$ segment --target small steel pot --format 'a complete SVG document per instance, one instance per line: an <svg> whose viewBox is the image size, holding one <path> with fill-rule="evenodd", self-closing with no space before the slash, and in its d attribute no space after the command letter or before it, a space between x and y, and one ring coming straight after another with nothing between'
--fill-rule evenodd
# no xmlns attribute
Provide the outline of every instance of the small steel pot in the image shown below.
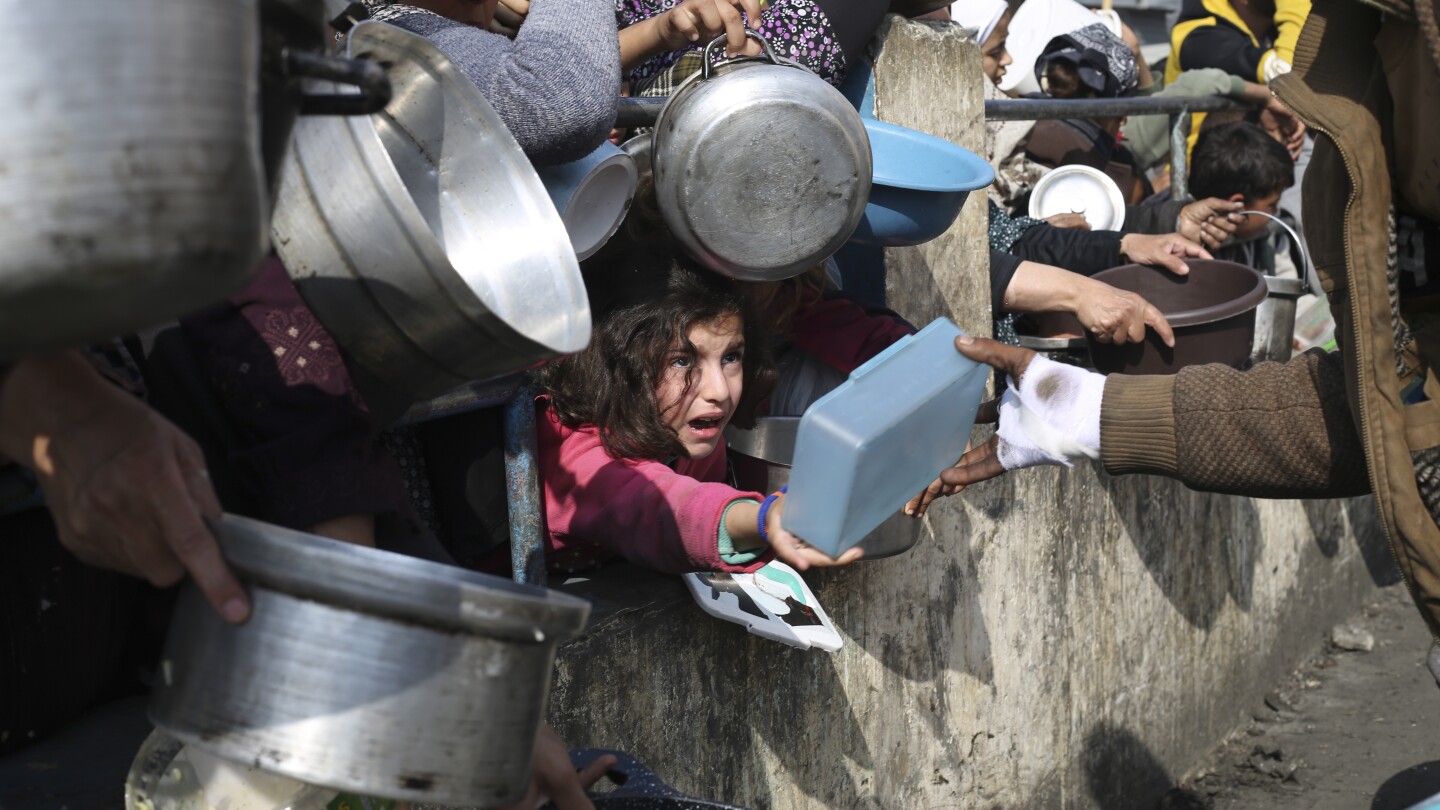
<svg viewBox="0 0 1440 810"><path fill-rule="evenodd" d="M1288 362L1293 355L1296 312L1299 298L1319 289L1318 283L1312 282L1312 273L1304 245L1295 231L1281 219L1266 212L1242 211L1245 215L1255 215L1268 218L1288 234L1293 244L1300 247L1304 264L1297 278L1265 277L1268 293L1267 297L1256 310L1255 334L1250 359L1252 364L1267 361Z"/></svg>
<svg viewBox="0 0 1440 810"><path fill-rule="evenodd" d="M497 806L520 799L527 783L535 735L542 717L557 643L581 630L588 616L588 603L576 598L452 567L321 538L233 516L212 523L227 562L247 586L254 605L251 617L243 626L224 623L191 583L185 584L176 605L149 711L151 721L181 740L214 754L307 782L368 795L459 805Z"/></svg>
<svg viewBox="0 0 1440 810"><path fill-rule="evenodd" d="M764 56L734 58L712 66L711 55L725 37L716 38L704 48L702 69L678 87L658 115L653 138L653 175L658 204L667 226L683 249L693 258L713 270L737 279L764 281L787 279L815 266L838 250L857 228L870 192L872 168L869 140L858 113L838 90L797 64L776 58L762 36L746 31L763 45Z"/></svg>
<svg viewBox="0 0 1440 810"><path fill-rule="evenodd" d="M789 483L796 439L801 417L760 417L754 430L744 430L731 426L725 428L726 450L735 457L735 466L742 485L753 486L757 491L775 492ZM898 511L856 544L865 552L860 560L870 560L898 555L914 547L920 538L921 521ZM745 480L754 467L752 460L763 466L764 481Z"/></svg>
<svg viewBox="0 0 1440 810"><path fill-rule="evenodd" d="M305 301L351 359L391 388L414 399L430 399L465 383L500 376L585 348L592 330L588 302L569 236L543 185L510 133L477 89L439 49L422 37L376 22L363 22L349 34L349 55L382 64L394 96L384 111L371 116L299 118L293 145L284 165L273 228L275 248ZM335 92L335 86L316 81L306 91Z"/></svg>
<svg viewBox="0 0 1440 810"><path fill-rule="evenodd" d="M0 93L9 107L0 121L0 233L0 362L31 352L73 345L158 323L224 296L248 280L264 249L268 211L262 169L258 118L260 45L257 0L206 3L189 0L76 0L33 4L7 16L0 40L8 65L0 74Z"/></svg>

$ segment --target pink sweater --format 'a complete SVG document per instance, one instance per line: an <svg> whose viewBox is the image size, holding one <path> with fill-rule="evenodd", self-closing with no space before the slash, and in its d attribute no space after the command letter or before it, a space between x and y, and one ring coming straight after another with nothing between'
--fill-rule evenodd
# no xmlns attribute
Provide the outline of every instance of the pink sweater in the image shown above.
<svg viewBox="0 0 1440 810"><path fill-rule="evenodd" d="M706 459L677 459L673 469L660 461L612 458L601 444L599 430L589 425L574 431L561 423L544 396L537 400L538 463L544 491L547 532L547 562L551 569L569 571L582 569L616 556L661 571L680 573L698 571L749 572L770 561L769 552L744 567L726 564L719 556L717 538L721 518L728 504L747 498L762 500L762 494L738 490L724 483L727 466L724 440Z"/></svg>

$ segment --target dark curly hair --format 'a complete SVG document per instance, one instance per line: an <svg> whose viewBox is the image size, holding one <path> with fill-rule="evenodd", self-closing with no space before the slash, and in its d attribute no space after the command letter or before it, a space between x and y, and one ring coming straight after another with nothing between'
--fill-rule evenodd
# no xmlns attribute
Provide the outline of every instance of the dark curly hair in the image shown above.
<svg viewBox="0 0 1440 810"><path fill-rule="evenodd" d="M732 316L740 317L745 348L742 376L742 393L731 422L742 428L754 427L757 405L773 392L777 376L769 337L736 282L699 268L669 251L635 247L601 266L587 265L587 285L592 291L592 307L597 317L590 345L583 352L544 367L535 374L536 381L552 397L551 406L563 424L573 429L586 425L598 426L604 448L615 458L665 459L686 454L676 432L665 422L655 396L669 355L676 347L695 352L687 337L692 327Z"/></svg>

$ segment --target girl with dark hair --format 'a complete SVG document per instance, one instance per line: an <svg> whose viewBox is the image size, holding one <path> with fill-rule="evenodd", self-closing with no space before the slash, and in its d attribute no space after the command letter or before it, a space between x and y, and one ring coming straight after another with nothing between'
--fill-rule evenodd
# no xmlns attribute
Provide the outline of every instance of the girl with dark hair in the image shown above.
<svg viewBox="0 0 1440 810"><path fill-rule="evenodd" d="M551 567L572 571L617 556L666 572L751 572L775 556L803 571L811 566L845 564L859 557L858 549L833 560L783 530L783 494L761 515L762 494L732 487L722 432L728 423L753 427L757 406L772 391L776 376L767 336L737 283L673 260L664 253L636 252L608 274L609 280L622 279L607 301L594 303L599 317L589 349L542 369L536 378L545 391L536 425L548 531L547 554Z"/></svg>

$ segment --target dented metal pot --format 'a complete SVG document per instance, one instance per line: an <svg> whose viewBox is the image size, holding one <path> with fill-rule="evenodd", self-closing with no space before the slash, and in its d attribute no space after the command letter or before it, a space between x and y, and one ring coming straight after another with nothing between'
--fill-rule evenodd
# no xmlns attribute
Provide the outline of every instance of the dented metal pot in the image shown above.
<svg viewBox="0 0 1440 810"><path fill-rule="evenodd" d="M478 89L436 46L419 36L372 20L355 26L348 39L349 55L383 65L394 96L383 111L368 116L299 118L293 145L283 167L273 229L276 250L307 304L353 362L397 392L416 400L432 398L466 383L501 376L586 347L592 329L588 301L570 238L542 183L512 136ZM306 92L335 92L330 84L315 81Z"/></svg>
<svg viewBox="0 0 1440 810"><path fill-rule="evenodd" d="M589 604L576 598L453 567L308 535L232 515L211 523L227 562L247 587L253 603L253 614L243 626L224 623L191 582L184 585L176 605L149 710L151 721L186 743L226 758L314 784L371 795L455 805L497 806L520 799L526 786L535 736L541 721L557 644L578 632L588 617Z"/></svg>
<svg viewBox="0 0 1440 810"><path fill-rule="evenodd" d="M761 36L748 30L746 34L762 42L764 56L733 58L712 66L712 54L725 37L718 37L703 50L703 68L680 85L661 111L653 135L653 174L656 196L663 219L680 246L695 260L724 275L743 280L770 281L792 277L819 264L840 248L858 226L870 193L872 166L869 140L858 113L838 90L797 64L777 58Z"/></svg>

